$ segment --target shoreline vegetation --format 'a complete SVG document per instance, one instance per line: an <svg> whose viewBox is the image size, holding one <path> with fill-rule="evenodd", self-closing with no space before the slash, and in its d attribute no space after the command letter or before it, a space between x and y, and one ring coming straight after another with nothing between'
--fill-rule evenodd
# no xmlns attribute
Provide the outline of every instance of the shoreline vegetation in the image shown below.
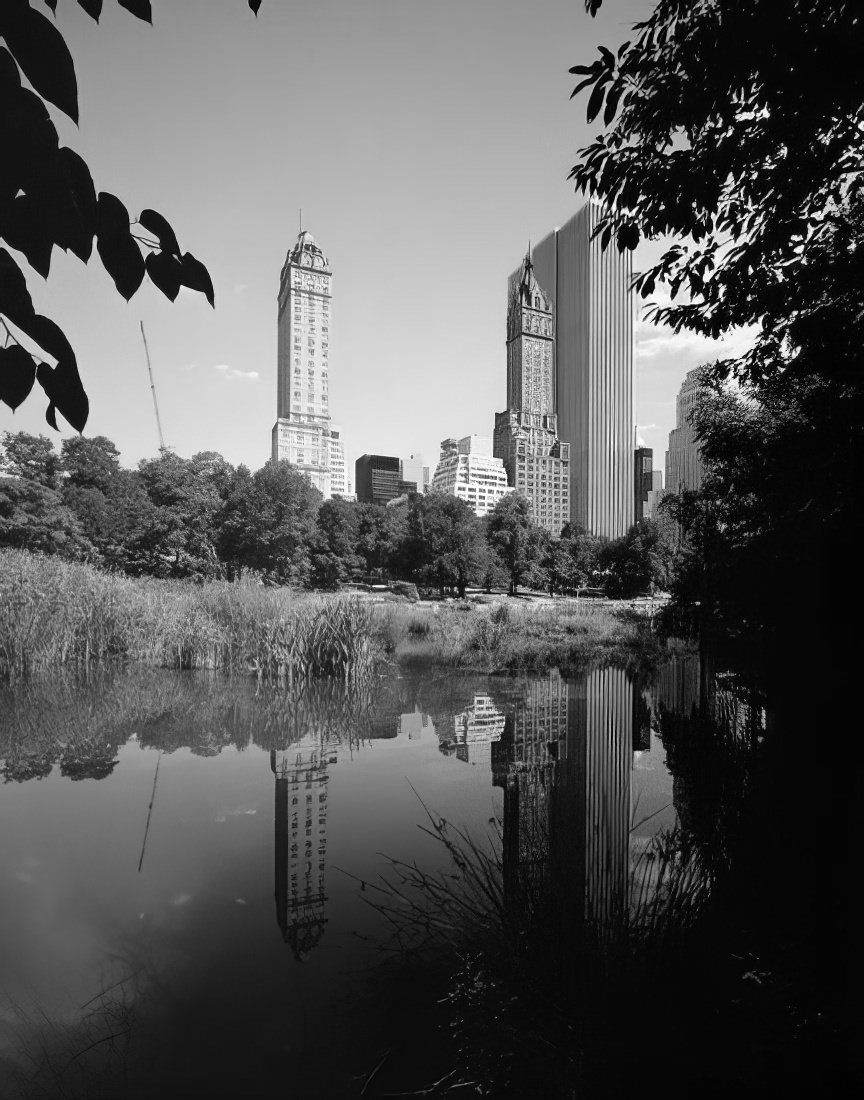
<svg viewBox="0 0 864 1100"><path fill-rule="evenodd" d="M13 681L37 672L130 663L184 670L210 669L232 674L253 674L265 679L331 676L346 681L369 673L383 660L406 666L421 664L490 672L520 669L573 668L599 659L627 663L656 654L660 645L648 618L634 614L625 600L619 606L563 599L524 604L508 599L437 603L379 602L360 594L311 594L249 582L188 582L129 577L20 550L0 550L0 679Z"/></svg>

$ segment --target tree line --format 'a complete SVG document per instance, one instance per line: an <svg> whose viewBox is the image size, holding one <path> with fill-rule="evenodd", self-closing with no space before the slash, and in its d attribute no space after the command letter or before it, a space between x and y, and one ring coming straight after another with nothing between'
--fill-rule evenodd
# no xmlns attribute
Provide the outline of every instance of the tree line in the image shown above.
<svg viewBox="0 0 864 1100"><path fill-rule="evenodd" d="M464 596L467 587L506 588L514 595L522 588L562 593L590 587L619 598L668 587L679 551L676 526L666 519L639 521L624 537L610 542L568 524L558 539L531 522L527 500L515 492L504 497L489 516L478 518L463 500L443 493L411 494L403 501L386 506L335 499L327 500L289 462L269 462L254 472L244 465L234 466L216 452L204 451L185 459L168 448L130 469L122 467L117 447L105 436L65 438L58 453L50 439L23 432L5 433L0 454L0 547L13 547L85 561L133 576L233 580L250 571L267 583L330 590L360 578L411 581L422 587Z"/></svg>

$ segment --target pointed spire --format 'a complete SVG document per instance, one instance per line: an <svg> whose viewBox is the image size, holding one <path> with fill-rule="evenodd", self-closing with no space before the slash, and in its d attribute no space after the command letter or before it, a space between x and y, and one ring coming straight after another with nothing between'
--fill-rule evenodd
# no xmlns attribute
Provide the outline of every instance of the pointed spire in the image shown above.
<svg viewBox="0 0 864 1100"><path fill-rule="evenodd" d="M524 297L530 306L531 302L531 282L533 267L531 259L531 245L529 237L527 250L523 264L523 273L521 281L521 289Z"/></svg>

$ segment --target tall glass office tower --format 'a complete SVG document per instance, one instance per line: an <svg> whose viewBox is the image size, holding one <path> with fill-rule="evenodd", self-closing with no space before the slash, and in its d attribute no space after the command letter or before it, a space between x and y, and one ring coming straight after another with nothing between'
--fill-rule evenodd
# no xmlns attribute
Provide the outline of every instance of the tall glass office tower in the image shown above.
<svg viewBox="0 0 864 1100"><path fill-rule="evenodd" d="M633 521L634 508L632 471L634 444L633 364L635 304L630 285L632 270L631 252L619 253L614 244L604 252L593 234L602 211L594 202L588 202L562 228L554 230L531 251L535 275L552 300L555 320L555 368L558 438L570 446L570 520L597 535L614 538L625 533Z"/></svg>

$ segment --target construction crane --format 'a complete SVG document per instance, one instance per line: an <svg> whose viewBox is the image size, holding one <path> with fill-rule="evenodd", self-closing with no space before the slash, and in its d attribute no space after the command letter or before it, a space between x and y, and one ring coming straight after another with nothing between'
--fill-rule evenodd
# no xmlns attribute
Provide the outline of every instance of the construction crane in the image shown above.
<svg viewBox="0 0 864 1100"><path fill-rule="evenodd" d="M139 321L147 364L148 371L159 437L160 451L164 450L165 446L159 413L148 346L144 330L143 321Z"/></svg>

